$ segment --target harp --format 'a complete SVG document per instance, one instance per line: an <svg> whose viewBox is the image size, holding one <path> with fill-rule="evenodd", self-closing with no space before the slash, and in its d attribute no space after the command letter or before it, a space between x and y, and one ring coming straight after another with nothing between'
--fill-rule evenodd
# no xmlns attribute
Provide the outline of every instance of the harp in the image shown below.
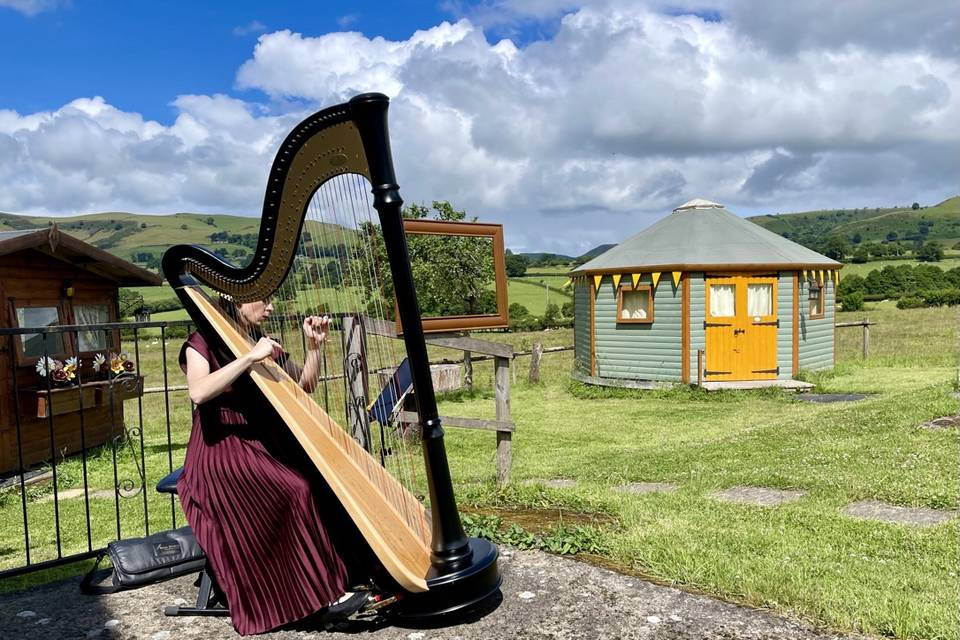
<svg viewBox="0 0 960 640"><path fill-rule="evenodd" d="M197 327L229 361L251 349L252 343L211 300L203 288L229 295L239 303L267 299L283 285L303 243L304 222L309 208L316 205L315 193L349 177L368 187L380 229L399 317L404 327L403 343L419 411L424 472L430 515L417 498L385 470L382 459L371 455L369 443L356 439L275 363L268 361L255 365L246 375L290 430L333 491L389 577L403 592L398 612L409 617L426 617L454 612L480 601L498 590L500 582L496 547L483 539L467 538L460 522L448 466L403 227L400 196L394 173L387 129L388 98L379 94L361 94L348 102L319 111L297 125L280 146L268 178L259 235L251 262L237 268L200 246L177 245L165 252L161 268ZM356 315L340 315L341 333L348 334ZM356 402L347 401L347 412L356 414ZM351 236L347 244L358 242L358 236Z"/></svg>

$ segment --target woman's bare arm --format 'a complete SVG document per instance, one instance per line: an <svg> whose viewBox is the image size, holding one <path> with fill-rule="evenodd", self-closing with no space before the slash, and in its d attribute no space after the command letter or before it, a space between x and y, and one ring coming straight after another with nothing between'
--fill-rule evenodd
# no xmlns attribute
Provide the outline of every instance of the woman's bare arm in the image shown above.
<svg viewBox="0 0 960 640"><path fill-rule="evenodd" d="M214 372L210 371L209 363L198 351L191 347L186 350L186 369L188 392L192 401L198 405L217 397L256 362L272 356L274 349L279 349L280 345L269 338L261 338L251 351Z"/></svg>

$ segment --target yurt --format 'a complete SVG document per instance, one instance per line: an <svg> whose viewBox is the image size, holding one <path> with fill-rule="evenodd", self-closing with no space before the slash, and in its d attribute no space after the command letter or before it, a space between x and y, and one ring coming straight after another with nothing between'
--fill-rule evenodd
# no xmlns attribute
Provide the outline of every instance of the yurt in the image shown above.
<svg viewBox="0 0 960 640"><path fill-rule="evenodd" d="M830 369L833 365L835 296L841 264L739 217L716 203L697 198L679 207L658 222L572 271L575 313L575 362L573 376L584 382L615 386L642 387L671 383L699 383L707 387L790 386L798 371Z"/></svg>

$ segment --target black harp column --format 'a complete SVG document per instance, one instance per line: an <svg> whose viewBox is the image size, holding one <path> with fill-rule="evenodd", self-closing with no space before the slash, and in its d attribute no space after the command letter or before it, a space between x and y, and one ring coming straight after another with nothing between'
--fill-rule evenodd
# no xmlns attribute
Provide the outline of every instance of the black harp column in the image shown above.
<svg viewBox="0 0 960 640"><path fill-rule="evenodd" d="M381 94L361 94L350 101L354 121L360 133L369 168L375 207L378 212L394 285L421 423L424 455L432 513L432 564L440 575L456 571L471 563L472 551L461 524L453 490L432 380L403 226L401 211L402 201L396 181L390 150L387 125L388 99Z"/></svg>

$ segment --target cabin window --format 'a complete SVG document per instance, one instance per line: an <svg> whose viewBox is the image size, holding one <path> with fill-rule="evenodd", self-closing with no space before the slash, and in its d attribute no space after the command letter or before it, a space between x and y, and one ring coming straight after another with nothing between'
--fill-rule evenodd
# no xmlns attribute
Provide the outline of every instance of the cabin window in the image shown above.
<svg viewBox="0 0 960 640"><path fill-rule="evenodd" d="M19 355L23 359L33 359L41 357L46 354L50 356L61 355L66 352L63 333L48 333L44 341L44 334L36 333L19 335L20 349ZM25 307L17 306L15 309L18 328L37 328L61 325L60 309L56 306L39 306Z"/></svg>
<svg viewBox="0 0 960 640"><path fill-rule="evenodd" d="M103 324L109 322L109 312L106 304L74 304L75 321L77 325L86 325ZM107 349L107 336L105 330L79 330L78 335L78 352L84 352L103 351Z"/></svg>
<svg viewBox="0 0 960 640"><path fill-rule="evenodd" d="M652 323L654 319L653 298L651 287L647 285L641 285L634 287L621 287L618 291L617 323Z"/></svg>
<svg viewBox="0 0 960 640"><path fill-rule="evenodd" d="M773 285L766 283L752 283L747 285L747 304L749 316L758 317L772 316L774 312L773 297Z"/></svg>
<svg viewBox="0 0 960 640"><path fill-rule="evenodd" d="M734 284L710 284L710 313L711 317L732 317L736 315L735 293L736 291Z"/></svg>
<svg viewBox="0 0 960 640"><path fill-rule="evenodd" d="M809 284L809 318L813 319L822 318L824 315L823 294L823 290L819 284L814 281Z"/></svg>

